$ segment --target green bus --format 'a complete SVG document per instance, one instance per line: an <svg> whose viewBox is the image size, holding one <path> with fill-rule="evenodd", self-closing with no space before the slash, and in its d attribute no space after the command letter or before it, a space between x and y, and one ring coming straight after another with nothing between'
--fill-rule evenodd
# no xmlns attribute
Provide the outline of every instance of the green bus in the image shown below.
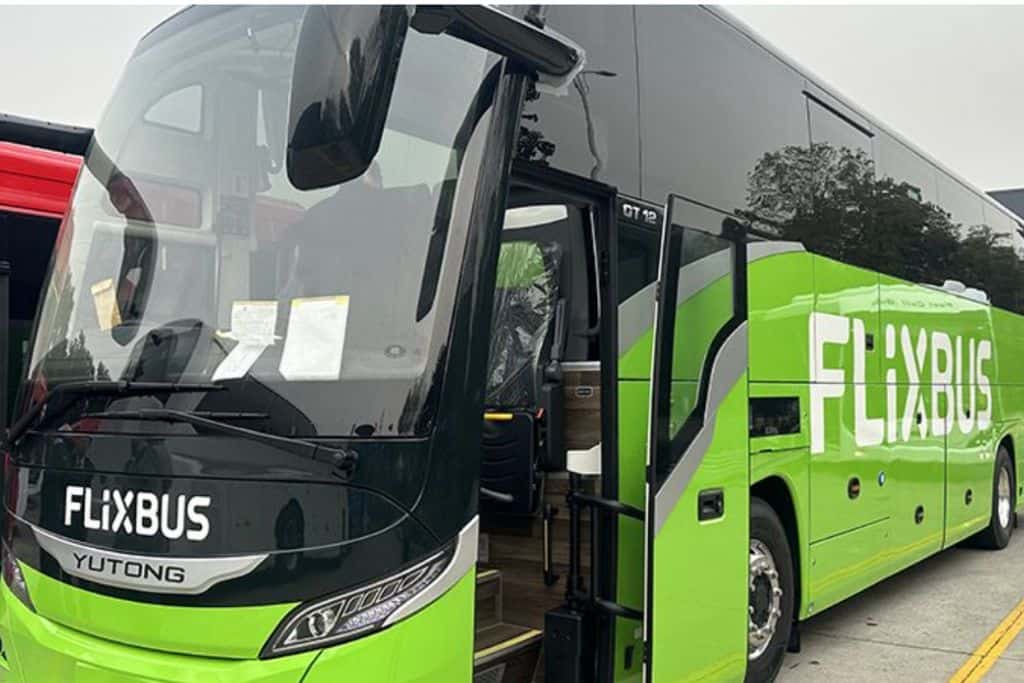
<svg viewBox="0 0 1024 683"><path fill-rule="evenodd" d="M1019 219L800 70L723 11L699 7L201 7L184 9L141 39L92 138L51 262L5 451L1 633L5 680L31 682L586 682L771 681L799 639L799 623L931 554L965 540L994 550L1006 546L1015 527L1024 421L1024 365L1014 360L1024 337L1024 240Z"/></svg>

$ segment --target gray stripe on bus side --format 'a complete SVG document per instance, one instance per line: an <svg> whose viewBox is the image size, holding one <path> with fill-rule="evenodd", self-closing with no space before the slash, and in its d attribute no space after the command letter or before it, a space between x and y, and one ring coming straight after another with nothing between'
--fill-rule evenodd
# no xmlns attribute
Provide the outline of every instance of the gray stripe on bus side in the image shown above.
<svg viewBox="0 0 1024 683"><path fill-rule="evenodd" d="M654 317L654 293L657 282L652 282L639 290L619 305L618 312L618 349L620 357L626 353L638 340L646 332L652 328Z"/></svg>
<svg viewBox="0 0 1024 683"><path fill-rule="evenodd" d="M456 547L452 560L434 582L401 606L385 620L384 625L388 626L417 612L429 605L439 598L457 583L475 566L478 557L479 519L476 515L459 533Z"/></svg>
<svg viewBox="0 0 1024 683"><path fill-rule="evenodd" d="M656 283L650 283L632 295L618 306L618 348L620 357L630 350L635 343L654 326L654 294ZM728 252L721 251L680 268L680 280L677 298L677 305L697 293L723 274L723 269L728 270ZM748 263L779 254L806 251L801 243L781 241L748 242ZM716 258L724 263L712 262Z"/></svg>
<svg viewBox="0 0 1024 683"><path fill-rule="evenodd" d="M694 473L701 464L713 437L719 407L726 396L741 378L747 366L747 322L743 322L726 340L715 358L710 375L707 400L705 407L703 424L696 437L683 453L679 461L655 496L654 531L656 536L684 493Z"/></svg>

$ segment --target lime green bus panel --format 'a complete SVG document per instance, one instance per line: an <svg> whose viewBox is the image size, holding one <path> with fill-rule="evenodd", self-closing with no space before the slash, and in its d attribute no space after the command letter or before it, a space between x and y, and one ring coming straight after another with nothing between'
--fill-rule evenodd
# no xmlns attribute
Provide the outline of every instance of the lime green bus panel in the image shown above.
<svg viewBox="0 0 1024 683"><path fill-rule="evenodd" d="M740 680L745 672L747 647L747 586L749 519L749 469L748 442L745 428L747 417L747 375L743 373L719 406L711 441L703 460L654 539L653 678L655 683L695 680ZM697 523L698 492L710 488L723 488L726 513L722 518Z"/></svg>
<svg viewBox="0 0 1024 683"><path fill-rule="evenodd" d="M890 520L884 519L810 545L809 550L810 561L809 586L810 601L807 609L807 613L816 613L868 587L890 573L886 563L886 552L889 542Z"/></svg>
<svg viewBox="0 0 1024 683"><path fill-rule="evenodd" d="M344 645L324 650L302 683L335 683L342 680L363 683L431 683L443 681L470 681L472 677L473 627L473 609L476 577L470 572L443 596L421 612L373 636L356 640Z"/></svg>
<svg viewBox="0 0 1024 683"><path fill-rule="evenodd" d="M58 682L65 683L290 683L347 680L365 682L405 683L435 681L469 681L472 670L473 607L474 577L471 571L444 595L421 612L374 635L322 650L265 660L214 658L176 654L134 647L124 643L88 635L30 612L4 585L1 593L8 606L4 640L11 668L10 680L20 683ZM254 625L246 623L247 609L235 609L233 621L216 617L220 632L205 631L203 638L192 636L194 649L210 640L232 638L232 630L252 631ZM164 632L167 623L158 617L147 623L131 622L135 629L145 632ZM115 601L101 608L117 612L124 601ZM32 570L21 564L24 572Z"/></svg>
<svg viewBox="0 0 1024 683"><path fill-rule="evenodd" d="M953 545L983 528L989 523L992 500L992 475L994 468L994 455L998 447L999 429L995 427L965 436L955 431L947 437L945 469L947 510L946 518L945 546Z"/></svg>
<svg viewBox="0 0 1024 683"><path fill-rule="evenodd" d="M915 432L907 442L890 444L885 447L888 462L886 486L890 491L891 539L892 571L901 569L941 549L943 542L946 513L945 490L945 458L943 437L926 436L922 438ZM896 395L902 400L908 387L897 387ZM985 477L991 481L991 471Z"/></svg>
<svg viewBox="0 0 1024 683"><path fill-rule="evenodd" d="M751 382L806 382L808 378L808 361L809 355L807 324L814 303L813 290L813 268L812 255L801 250L758 259L750 262L748 268L749 365Z"/></svg>
<svg viewBox="0 0 1024 683"><path fill-rule="evenodd" d="M813 261L815 298L814 312L855 318L863 323L865 336L872 335L875 341L880 343L879 314L879 274L870 271L840 263L827 258L815 255ZM816 343L811 355L819 349L823 350L822 367L844 370L848 382L854 382L854 341L851 336L850 342L842 345ZM865 365L862 382L876 383L881 380L878 348L882 345L876 342L875 350L864 352Z"/></svg>
<svg viewBox="0 0 1024 683"><path fill-rule="evenodd" d="M815 313L842 316L859 322L863 327L865 341L850 338L846 344L826 343L819 329L813 329L814 339L808 357L813 363L832 370L842 370L845 380L837 397L824 400L824 452L811 452L811 505L810 514L812 542L832 537L887 517L891 487L884 484L887 469L886 450L882 445L859 447L855 441L855 410L858 399L877 410L885 391L878 385L879 365L878 354L857 345L866 343L867 337L879 338L878 274L844 265L825 258L813 256L815 298L814 309ZM857 358L862 358L863 367L856 367ZM812 332L808 327L807 338L811 340Z"/></svg>
<svg viewBox="0 0 1024 683"><path fill-rule="evenodd" d="M954 409L942 377L933 376L938 361L923 363L916 382L908 373L904 345L923 343L929 342L932 332L948 335L951 340L992 339L991 307L965 298L883 275L880 279L882 327L890 338L884 339L883 374L890 393L880 404L887 407L887 420L893 422L893 435L889 433L893 499L893 570L900 569L982 528L989 521L994 444L992 429L963 435L954 423L949 433L936 432L934 421ZM912 407L917 401L922 401L923 411ZM965 491L971 490L970 504L966 503ZM961 363L959 373L967 373L968 369ZM913 422L904 416L913 412ZM960 394L967 399L969 388ZM917 521L922 510L923 521Z"/></svg>
<svg viewBox="0 0 1024 683"><path fill-rule="evenodd" d="M113 641L97 638L58 624L32 613L15 597L4 584L0 590L8 607L4 643L11 669L8 680L18 683L60 682L65 683L297 683L317 655L313 652L264 661L254 659L246 660L216 659L166 653L132 647ZM159 618L145 626L148 632L162 629ZM246 625L239 619L232 625L245 630ZM230 636L226 629L221 635Z"/></svg>
<svg viewBox="0 0 1024 683"><path fill-rule="evenodd" d="M619 399L619 486L618 499L641 510L645 504L645 470L650 391L650 383L646 381L625 380L618 383ZM616 602L641 610L644 601L643 586L645 529L642 521L620 515L618 521ZM635 619L616 618L615 625L614 679L618 683L639 683L642 677L643 641L641 624Z"/></svg>
<svg viewBox="0 0 1024 683"><path fill-rule="evenodd" d="M275 628L295 604L249 607L219 608L185 607L143 603L104 596L63 583L46 576L30 567L22 565L29 593L39 615L68 627L90 633L97 637L146 649L188 653L200 656L235 658L255 658Z"/></svg>
<svg viewBox="0 0 1024 683"><path fill-rule="evenodd" d="M854 439L855 401L855 386L845 384L842 397L824 401L824 421L825 443L824 452L811 453L811 478L810 535L812 542L832 537L888 516L892 487L887 480L887 449L882 445L870 447L858 447ZM884 393L884 388L877 385L862 386L869 405L878 405L878 400Z"/></svg>

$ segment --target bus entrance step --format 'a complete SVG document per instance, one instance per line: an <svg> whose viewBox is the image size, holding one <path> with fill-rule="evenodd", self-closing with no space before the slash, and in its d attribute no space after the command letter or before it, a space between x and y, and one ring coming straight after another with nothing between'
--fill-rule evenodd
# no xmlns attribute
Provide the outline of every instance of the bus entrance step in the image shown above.
<svg viewBox="0 0 1024 683"><path fill-rule="evenodd" d="M496 569L479 568L477 572L476 583L475 616L475 631L478 632L497 625L503 621L502 600L502 576L500 571Z"/></svg>
<svg viewBox="0 0 1024 683"><path fill-rule="evenodd" d="M501 623L476 632L475 641L474 664L474 683L531 683L535 676L543 638L542 631L511 624Z"/></svg>

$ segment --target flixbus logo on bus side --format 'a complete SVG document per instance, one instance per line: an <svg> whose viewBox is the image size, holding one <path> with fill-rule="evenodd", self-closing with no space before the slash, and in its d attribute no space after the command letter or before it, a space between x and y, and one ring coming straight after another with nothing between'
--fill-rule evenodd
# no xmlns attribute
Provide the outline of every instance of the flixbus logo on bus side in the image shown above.
<svg viewBox="0 0 1024 683"><path fill-rule="evenodd" d="M943 436L958 431L964 435L990 427L992 414L992 390L987 368L992 359L992 342L988 339L951 335L943 331L888 324L884 328L884 356L885 406L869 405L865 380L866 356L866 334L863 320L854 317L812 312L808 326L810 357L810 410L811 454L824 453L826 446L825 421L826 401L841 399L849 389L854 393L854 438L858 448L908 441L915 430L921 439L928 435ZM852 378L841 368L825 367L825 349L830 346L844 346L852 343Z"/></svg>

